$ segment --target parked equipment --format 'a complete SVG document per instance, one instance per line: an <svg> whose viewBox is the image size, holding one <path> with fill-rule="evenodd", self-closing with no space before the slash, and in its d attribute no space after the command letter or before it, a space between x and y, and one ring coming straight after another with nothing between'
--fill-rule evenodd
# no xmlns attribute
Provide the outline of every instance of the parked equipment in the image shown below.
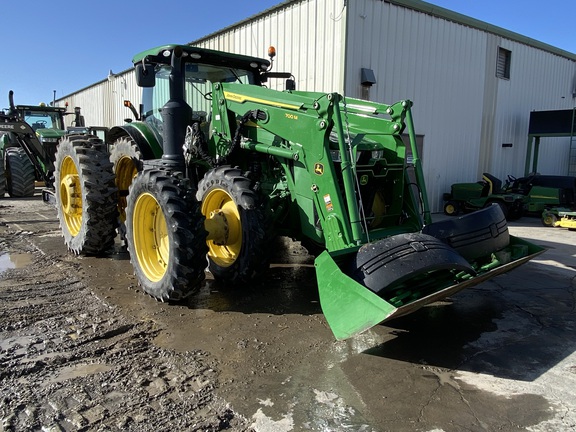
<svg viewBox="0 0 576 432"><path fill-rule="evenodd" d="M144 291L161 300L177 300L193 293L205 277L206 255L213 278L240 286L266 274L271 239L280 234L300 240L316 257L315 264L322 310L337 339L344 339L388 319L399 316L516 267L542 252L541 248L509 235L505 217L497 205L460 218L432 224L411 115L412 101L406 100L390 105L347 98L340 94L296 91L291 74L271 72L271 61L188 46L169 45L145 51L133 58L137 83L143 88L143 102L138 119L111 130L108 136L114 143L108 158L104 141L86 134L63 137L56 153L55 182L58 214L67 246L73 253L102 254L112 247L118 222L125 227L125 236L135 274ZM263 86L272 78L286 79L286 91L274 91ZM407 147L400 135L408 134L412 164L406 164Z"/></svg>
<svg viewBox="0 0 576 432"><path fill-rule="evenodd" d="M97 135L104 139L108 128L100 127L86 127L80 107L75 107L74 112L68 112L67 108L55 107L50 107L43 104L37 106L25 105L14 105L13 92L9 91L9 108L6 113L0 111L0 155L3 162L0 172L0 198L6 192L13 197L25 197L34 195L36 181L44 181L47 188L42 191L45 200L53 201L53 179L56 148L59 141L66 134L90 134ZM73 126L65 127L64 118L70 114L74 115Z"/></svg>
<svg viewBox="0 0 576 432"><path fill-rule="evenodd" d="M545 175L537 174L531 174L531 175L513 180L510 184L508 188L510 192L523 195L525 196L525 212L532 214L540 214L547 209L557 207L576 208L576 177L572 176Z"/></svg>
<svg viewBox="0 0 576 432"><path fill-rule="evenodd" d="M0 198L6 192L13 197L26 197L34 194L36 180L43 180L48 188L52 186L52 174L54 170L54 157L56 149L57 135L56 128L46 128L47 120L40 120L46 117L42 114L31 115L31 107L14 105L13 92L9 91L9 106L8 113L0 113L0 130L3 134L0 138L0 152L2 169L0 173ZM55 126L63 127L62 118L63 108L57 109L52 108L49 115ZM31 126L26 120L27 116L29 121L33 116L37 119ZM45 129L45 135L35 132L40 129ZM38 107L41 113L42 107Z"/></svg>
<svg viewBox="0 0 576 432"><path fill-rule="evenodd" d="M444 214L451 216L455 216L461 213L468 213L496 204L500 207L503 213L508 220L514 220L519 218L523 215L524 209L524 196L520 194L509 191L508 188L509 183L514 180L510 175L505 185L502 185L502 181L489 173L484 173L481 181L474 183L456 183L451 186L451 192L444 194L443 198L445 202L444 207Z"/></svg>
<svg viewBox="0 0 576 432"><path fill-rule="evenodd" d="M549 227L556 227L567 228L570 230L576 230L576 211L570 209L564 208L552 208L543 211L542 216L542 225Z"/></svg>

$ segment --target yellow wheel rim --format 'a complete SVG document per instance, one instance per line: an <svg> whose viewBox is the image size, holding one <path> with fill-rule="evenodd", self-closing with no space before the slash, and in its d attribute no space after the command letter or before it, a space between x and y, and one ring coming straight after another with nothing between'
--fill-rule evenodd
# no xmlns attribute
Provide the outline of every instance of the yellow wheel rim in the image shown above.
<svg viewBox="0 0 576 432"><path fill-rule="evenodd" d="M115 171L116 178L115 181L119 191L118 206L120 218L121 222L125 222L126 218L127 197L129 188L134 178L138 174L138 170L131 157L125 156L119 159L116 164Z"/></svg>
<svg viewBox="0 0 576 432"><path fill-rule="evenodd" d="M166 219L158 202L151 193L143 193L138 197L134 206L133 219L133 234L134 248L139 265L147 279L153 282L156 282L162 279L166 272L170 257L170 249Z"/></svg>
<svg viewBox="0 0 576 432"><path fill-rule="evenodd" d="M76 165L70 156L66 156L62 162L60 168L60 180L59 184L60 204L63 216L63 221L67 229L72 236L78 235L82 225L82 196L80 178Z"/></svg>
<svg viewBox="0 0 576 432"><path fill-rule="evenodd" d="M455 209L454 205L450 204L449 204L445 206L446 213L450 215L455 213Z"/></svg>
<svg viewBox="0 0 576 432"><path fill-rule="evenodd" d="M218 265L222 267L227 267L233 264L237 259L241 251L242 243L242 229L240 217L238 209L231 196L225 191L221 189L214 189L207 194L202 203L201 210L206 219L205 227L208 232L207 240L208 252L208 256Z"/></svg>

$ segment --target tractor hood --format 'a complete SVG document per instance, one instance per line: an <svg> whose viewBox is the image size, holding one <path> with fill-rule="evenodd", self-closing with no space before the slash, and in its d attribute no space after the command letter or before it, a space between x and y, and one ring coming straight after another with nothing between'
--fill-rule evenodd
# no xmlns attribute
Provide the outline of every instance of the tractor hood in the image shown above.
<svg viewBox="0 0 576 432"><path fill-rule="evenodd" d="M41 141L47 141L49 142L53 140L55 142L57 141L66 134L66 132L62 130L49 128L43 128L45 129L40 129L36 130L36 134Z"/></svg>

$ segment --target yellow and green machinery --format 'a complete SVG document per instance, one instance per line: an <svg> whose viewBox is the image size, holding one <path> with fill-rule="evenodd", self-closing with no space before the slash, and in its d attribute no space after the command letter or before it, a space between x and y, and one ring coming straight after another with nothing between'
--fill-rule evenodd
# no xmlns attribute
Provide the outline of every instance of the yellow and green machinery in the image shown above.
<svg viewBox="0 0 576 432"><path fill-rule="evenodd" d="M271 61L184 45L167 45L142 52L133 58L137 84L143 88L143 102L135 120L109 130L110 155L105 142L91 135L76 135L62 138L56 154L55 183L58 214L66 244L74 254L104 254L114 244L117 227L125 239L134 271L143 290L160 300L175 301L192 294L205 278L205 266L222 283L241 286L266 276L273 237L283 235L301 241L314 256L320 301L327 321L337 339L343 339L517 267L542 252L542 248L510 235L503 212L495 205L466 216L439 222L432 222L420 159L417 151L410 99L388 104L352 99L338 93L297 91L291 74L271 71ZM267 85L277 79L286 79L285 91L271 90Z"/></svg>

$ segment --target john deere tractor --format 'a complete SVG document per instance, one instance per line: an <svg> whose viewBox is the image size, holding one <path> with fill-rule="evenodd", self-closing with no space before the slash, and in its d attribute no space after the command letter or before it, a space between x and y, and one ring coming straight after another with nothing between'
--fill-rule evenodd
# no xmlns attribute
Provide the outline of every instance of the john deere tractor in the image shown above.
<svg viewBox="0 0 576 432"><path fill-rule="evenodd" d="M67 247L76 254L103 254L112 247L118 226L125 226L125 238L136 276L144 291L161 300L175 301L192 294L203 281L207 264L215 279L240 287L266 274L271 240L282 234L299 240L314 254L319 294L323 312L336 338L343 339L511 269L542 253L542 249L509 234L505 217L497 205L463 217L432 224L411 114L412 101L405 100L389 105L348 98L340 94L297 91L289 73L271 72L271 61L183 45L167 45L140 53L133 59L137 84L143 88L143 102L136 120L109 132L114 144L109 156L104 142L91 135L78 135L62 138L56 154L55 182L58 213ZM265 87L271 79L286 79L286 91L276 91Z"/></svg>
<svg viewBox="0 0 576 432"><path fill-rule="evenodd" d="M63 115L66 109L40 106L36 107L19 105L15 107L13 99L13 92L9 91L9 107L6 113L0 111L0 198L7 192L11 197L28 197L34 194L36 180L43 180L48 187L52 186L53 163L58 139L64 134Z"/></svg>
<svg viewBox="0 0 576 432"><path fill-rule="evenodd" d="M65 108L47 106L43 104L37 106L29 105L14 105L13 91L9 91L9 107L6 113L2 112L0 116L0 154L2 163L0 169L0 198L6 192L13 197L25 197L34 195L36 181L44 181L48 187L52 187L55 154L58 141L66 134L70 132L70 128L66 129L64 122L65 115L72 114ZM75 116L74 122L77 127L84 126L84 120L80 113L80 108L75 108L74 112Z"/></svg>

